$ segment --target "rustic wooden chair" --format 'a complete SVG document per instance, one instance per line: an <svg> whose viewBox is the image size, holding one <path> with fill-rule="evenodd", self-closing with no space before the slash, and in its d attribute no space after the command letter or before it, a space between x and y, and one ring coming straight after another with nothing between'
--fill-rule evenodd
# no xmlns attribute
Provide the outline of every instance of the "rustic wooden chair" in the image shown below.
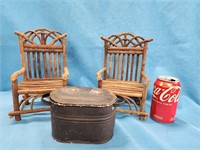
<svg viewBox="0 0 200 150"><path fill-rule="evenodd" d="M104 60L104 67L97 73L98 87L110 90L112 92L118 96L122 97L129 104L130 110L120 109L116 110L119 112L134 114L138 114L140 119L146 119L148 115L145 111L145 105L147 93L147 89L150 81L144 71L145 67L146 57L148 42L150 42L154 39L145 39L140 36L136 36L130 33L126 32L124 33L111 35L110 37L106 38L101 35L101 39L104 40L105 51ZM135 104L138 99L141 110L138 110L138 105ZM132 110L131 103L133 103L135 107L135 111Z"/></svg>
<svg viewBox="0 0 200 150"><path fill-rule="evenodd" d="M19 36L20 53L22 64L22 68L18 71L14 72L11 77L12 85L12 90L14 111L10 112L9 116L13 117L14 115L17 121L21 120L21 114L32 113L46 111L50 110L49 107L37 108L33 108L33 104L36 99L40 97L44 94L50 92L56 88L61 87L67 85L67 79L69 74L67 66L66 57L66 34L62 34L59 32L42 28L40 28L35 30L31 30L24 33L18 32L14 32ZM21 83L18 83L17 77L20 75L23 75L23 79ZM30 109L24 109L25 104L29 104L29 101L31 101L30 105ZM23 95L21 100L19 100L19 95Z"/></svg>

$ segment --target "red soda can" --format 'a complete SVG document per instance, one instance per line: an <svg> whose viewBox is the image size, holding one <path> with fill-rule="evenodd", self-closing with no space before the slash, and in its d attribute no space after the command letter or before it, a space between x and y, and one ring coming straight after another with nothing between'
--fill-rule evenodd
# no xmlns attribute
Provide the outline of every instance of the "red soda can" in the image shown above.
<svg viewBox="0 0 200 150"><path fill-rule="evenodd" d="M151 107L150 114L151 118L155 120L156 121L164 123L170 123L174 122L175 118L176 111L178 102L178 99L180 94L181 86L179 80L177 78L169 76L159 76L155 82L154 83L154 87L153 91Z"/></svg>

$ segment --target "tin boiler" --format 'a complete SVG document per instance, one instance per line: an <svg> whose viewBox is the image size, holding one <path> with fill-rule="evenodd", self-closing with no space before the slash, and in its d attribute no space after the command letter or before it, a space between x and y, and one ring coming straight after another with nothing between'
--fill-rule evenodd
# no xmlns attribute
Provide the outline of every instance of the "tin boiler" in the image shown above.
<svg viewBox="0 0 200 150"><path fill-rule="evenodd" d="M51 109L52 131L52 135L54 139L60 142L85 143L104 143L112 138L115 121L116 108L115 108L116 96L108 91L103 89L91 88L66 87L65 87L64 88L60 88L50 93L51 100Z"/></svg>

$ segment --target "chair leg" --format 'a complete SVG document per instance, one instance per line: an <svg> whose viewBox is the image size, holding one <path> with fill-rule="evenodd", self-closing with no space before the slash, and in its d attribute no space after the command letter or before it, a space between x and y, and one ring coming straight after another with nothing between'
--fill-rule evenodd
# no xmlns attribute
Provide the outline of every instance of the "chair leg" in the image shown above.
<svg viewBox="0 0 200 150"><path fill-rule="evenodd" d="M19 96L16 89L14 87L12 90L13 99L13 103L14 111L19 111ZM21 119L21 115L15 115L15 119L16 121L20 121Z"/></svg>
<svg viewBox="0 0 200 150"><path fill-rule="evenodd" d="M145 112L145 106L146 100L146 96L144 95L140 100L140 112ZM149 117L148 116L140 115L139 118L141 120L145 120Z"/></svg>
<svg viewBox="0 0 200 150"><path fill-rule="evenodd" d="M102 80L99 80L98 83L98 88L102 88Z"/></svg>
<svg viewBox="0 0 200 150"><path fill-rule="evenodd" d="M17 86L17 80L13 82L12 85L12 89L13 103L14 111L18 111L19 109L19 94L17 92L18 87ZM21 115L15 115L15 119L16 121L20 121L21 119Z"/></svg>

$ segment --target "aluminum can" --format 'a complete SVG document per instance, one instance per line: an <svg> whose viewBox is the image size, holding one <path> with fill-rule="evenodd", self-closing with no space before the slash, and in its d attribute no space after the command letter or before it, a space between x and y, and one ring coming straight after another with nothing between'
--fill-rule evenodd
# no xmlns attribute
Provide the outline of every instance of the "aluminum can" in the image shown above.
<svg viewBox="0 0 200 150"><path fill-rule="evenodd" d="M181 87L179 79L174 77L168 76L159 76L155 82L154 83L153 93L152 98L150 114L151 118L156 121L164 123L170 123L174 122L175 118L178 101L180 93Z"/></svg>

